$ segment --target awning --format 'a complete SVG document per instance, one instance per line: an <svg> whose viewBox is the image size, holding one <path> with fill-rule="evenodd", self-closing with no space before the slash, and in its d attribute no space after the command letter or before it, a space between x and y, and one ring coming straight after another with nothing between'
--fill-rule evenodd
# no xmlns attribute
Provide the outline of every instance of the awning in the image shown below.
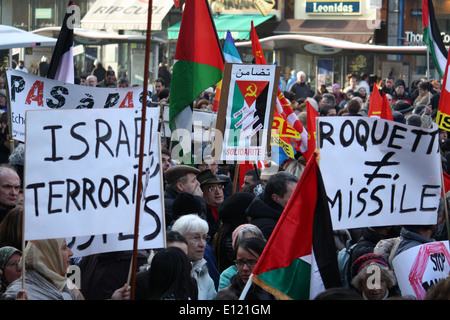
<svg viewBox="0 0 450 320"><path fill-rule="evenodd" d="M122 35L109 33L104 31L94 30L88 30L80 28L74 28L74 44L93 45L101 45L121 43L146 43L146 35ZM60 27L45 27L43 28L37 29L31 32L40 35L55 38L55 43L61 29ZM163 43L168 42L164 39L153 36L151 38L151 42Z"/></svg>
<svg viewBox="0 0 450 320"><path fill-rule="evenodd" d="M287 19L280 22L280 23L273 33L276 34L297 34L314 36L327 37L359 43L368 43L370 39L374 36L374 32L377 26L373 26L366 20L309 20Z"/></svg>
<svg viewBox="0 0 450 320"><path fill-rule="evenodd" d="M82 28L89 29L106 30L110 29L115 30L147 30L148 12L148 0L110 0L112 1L97 0L86 14L81 21ZM174 4L174 0L159 0L153 2L151 22L152 23L151 30L157 31L162 30L162 21Z"/></svg>
<svg viewBox="0 0 450 320"><path fill-rule="evenodd" d="M255 27L268 20L275 16L273 15L269 15L265 16L259 15L250 15L225 14L214 17L214 21L219 38L220 39L225 39L226 37L227 30L231 30L230 31L234 40L246 40L250 39L251 21L253 21ZM180 22L168 28L168 39L178 39L179 30L180 28L181 22Z"/></svg>
<svg viewBox="0 0 450 320"><path fill-rule="evenodd" d="M40 46L55 46L57 39L53 39L53 38L31 33L18 28L13 27L5 25L0 25L0 49L2 50L6 49L19 48L33 47Z"/></svg>
<svg viewBox="0 0 450 320"><path fill-rule="evenodd" d="M361 54L366 52L371 53L396 54L426 55L427 47L425 46L395 46L373 45L357 43L348 41L322 37L303 35L287 34L289 35L277 35L259 39L263 50L281 50L279 49L291 50L296 53L322 55L350 54L355 53ZM236 42L236 47L244 47L251 48L251 41L246 41L242 42Z"/></svg>

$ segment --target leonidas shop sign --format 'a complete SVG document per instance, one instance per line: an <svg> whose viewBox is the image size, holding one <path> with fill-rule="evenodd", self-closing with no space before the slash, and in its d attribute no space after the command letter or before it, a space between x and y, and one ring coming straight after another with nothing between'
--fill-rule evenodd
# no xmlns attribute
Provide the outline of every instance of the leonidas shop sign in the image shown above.
<svg viewBox="0 0 450 320"><path fill-rule="evenodd" d="M325 0L319 1L310 1L306 0L306 13L311 14L360 14L361 12L360 5L360 1L329 1Z"/></svg>

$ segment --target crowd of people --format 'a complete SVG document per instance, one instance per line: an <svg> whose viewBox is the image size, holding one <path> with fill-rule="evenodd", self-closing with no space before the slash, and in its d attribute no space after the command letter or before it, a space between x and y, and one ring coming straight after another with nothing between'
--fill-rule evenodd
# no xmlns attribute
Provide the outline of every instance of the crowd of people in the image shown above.
<svg viewBox="0 0 450 320"><path fill-rule="evenodd" d="M130 291L134 290L136 300L238 300L301 176L306 162L301 154L281 164L272 163L263 169L255 168L240 174L236 165L217 163L214 159L206 157L201 163L193 166L181 164L171 157L171 151L163 148L161 163L164 180L165 247L138 251L135 288L130 288L129 279L132 251L108 252L73 258L73 252L64 239L35 240L22 243L23 199L23 144L18 144L0 165L0 299L60 300L81 300L130 299ZM403 295L398 286L392 263L394 257L408 248L430 242L448 239L442 197L436 225L422 226L387 226L334 231L336 256L352 243L348 281L342 287L327 289L314 299L318 300L357 300L412 299ZM345 84L334 83L329 91L324 86L314 93L308 83L304 72L283 75L282 80L285 95L300 120L306 128L306 99L310 102L321 116L367 116L371 92L377 89L385 93L391 105L394 121L429 128L436 117L440 91L440 81L416 81L408 89L404 80L390 77L373 79L367 74L348 76ZM99 63L91 74L79 85L111 86L126 85L115 79L113 70L98 71L102 68ZM448 300L450 296L448 277L429 289L425 299ZM245 294L245 300L277 300L275 296L253 283ZM157 78L153 103L167 102L169 98L169 84L162 78ZM381 269L381 287L367 287L368 270L372 265ZM82 284L78 287L65 275L70 264L79 266ZM447 170L448 147L446 130L440 134L443 168ZM198 96L196 104L212 99ZM104 79L98 84L98 74L104 74ZM8 141L7 130L3 130L4 139ZM234 185L238 181L243 181L242 185Z"/></svg>

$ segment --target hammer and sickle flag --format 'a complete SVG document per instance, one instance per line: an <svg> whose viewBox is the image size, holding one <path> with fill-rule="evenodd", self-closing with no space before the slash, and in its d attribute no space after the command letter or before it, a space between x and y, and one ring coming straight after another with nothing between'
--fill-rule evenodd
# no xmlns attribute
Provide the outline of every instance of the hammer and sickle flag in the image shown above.
<svg viewBox="0 0 450 320"><path fill-rule="evenodd" d="M249 107L251 107L254 102L259 96L261 93L266 87L268 85L269 81L235 81L238 86L243 97Z"/></svg>

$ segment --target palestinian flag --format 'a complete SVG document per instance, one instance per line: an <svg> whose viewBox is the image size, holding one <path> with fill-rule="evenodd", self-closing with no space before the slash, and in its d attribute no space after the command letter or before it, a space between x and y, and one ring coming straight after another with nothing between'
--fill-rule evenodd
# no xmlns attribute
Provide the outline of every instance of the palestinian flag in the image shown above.
<svg viewBox="0 0 450 320"><path fill-rule="evenodd" d="M73 84L74 82L74 72L73 49L73 27L69 28L68 26L71 21L74 9L72 11L70 7L74 8L74 1L69 1L69 3L57 41L54 49L48 71L47 78Z"/></svg>
<svg viewBox="0 0 450 320"><path fill-rule="evenodd" d="M374 84L374 89L370 96L369 104L368 117L375 117L387 120L393 120L392 112L391 111L390 106L385 93L383 91L383 97L380 93L378 88L376 84Z"/></svg>
<svg viewBox="0 0 450 320"><path fill-rule="evenodd" d="M182 17L175 55L175 62L173 66L172 78L170 88L169 113L169 124L172 132L178 128L183 128L192 131L192 112L190 105L202 91L216 84L222 79L224 66L224 59L222 50L215 27L208 2L207 0L187 0L185 6Z"/></svg>
<svg viewBox="0 0 450 320"><path fill-rule="evenodd" d="M435 17L433 4L432 0L423 0L422 13L422 28L423 40L427 45L436 67L441 77L444 75L445 65L446 67L448 53L444 45L437 22Z"/></svg>
<svg viewBox="0 0 450 320"><path fill-rule="evenodd" d="M295 190L286 206L253 271L252 281L267 291L282 299L303 300L314 299L317 294L329 288L342 286L339 275L335 245L333 234L331 218L324 186L315 152L308 162Z"/></svg>

